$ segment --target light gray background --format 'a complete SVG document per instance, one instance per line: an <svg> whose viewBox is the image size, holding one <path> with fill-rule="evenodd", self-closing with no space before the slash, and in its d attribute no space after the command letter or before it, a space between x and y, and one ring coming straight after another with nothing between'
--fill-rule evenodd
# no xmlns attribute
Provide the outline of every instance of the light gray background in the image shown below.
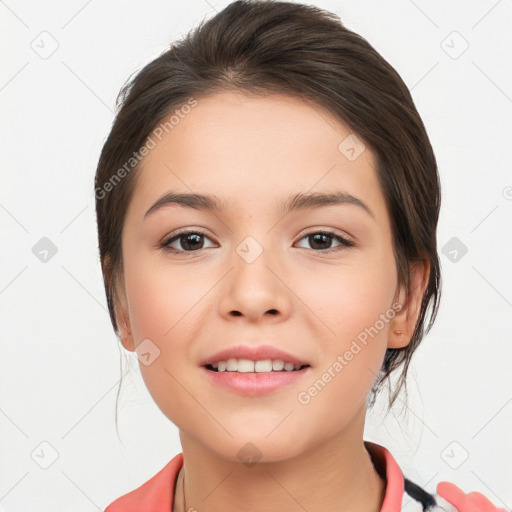
<svg viewBox="0 0 512 512"><path fill-rule="evenodd" d="M141 379L136 359L124 380L119 409L121 445L115 431L114 412L121 354L107 312L97 250L93 182L99 151L111 125L116 95L127 77L162 52L168 43L227 5L229 1L88 1L48 2L0 0L0 43L3 49L0 76L2 175L0 189L1 248L0 255L0 433L0 511L95 511L149 479L180 451L177 429L154 404ZM511 1L309 1L337 13L347 26L367 38L398 71L408 85L427 128L439 162L443 199L438 236L443 276L443 295L437 323L415 355L410 376L408 417L398 416L401 406L384 418L383 401L368 418L365 438L383 444L392 452L406 475L433 493L438 481L451 480L466 491L480 491L499 506L512 507L512 380L511 373L512 337L512 235L511 114L512 110ZM57 253L41 262L32 249L45 236L57 247ZM457 261L440 251L454 236L468 248L464 256L459 249Z"/></svg>

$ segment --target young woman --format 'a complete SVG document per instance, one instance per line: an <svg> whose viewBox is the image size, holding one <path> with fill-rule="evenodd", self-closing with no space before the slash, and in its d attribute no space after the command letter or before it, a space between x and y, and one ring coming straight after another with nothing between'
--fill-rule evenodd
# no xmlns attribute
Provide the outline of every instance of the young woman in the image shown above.
<svg viewBox="0 0 512 512"><path fill-rule="evenodd" d="M456 510L466 512L498 510L483 494L466 494L451 482L440 482L434 495L407 479L386 447L362 439L366 411L392 373L402 372L390 399L390 407L404 383L410 358L435 319L440 295L440 267L435 243L441 193L436 162L424 125L400 76L362 37L345 28L335 16L314 7L285 2L234 2L151 62L125 87L114 125L101 153L95 183L100 255L111 322L125 349L137 353L143 378L158 407L179 428L182 451L148 482L109 505L106 512L151 511L345 511Z"/></svg>

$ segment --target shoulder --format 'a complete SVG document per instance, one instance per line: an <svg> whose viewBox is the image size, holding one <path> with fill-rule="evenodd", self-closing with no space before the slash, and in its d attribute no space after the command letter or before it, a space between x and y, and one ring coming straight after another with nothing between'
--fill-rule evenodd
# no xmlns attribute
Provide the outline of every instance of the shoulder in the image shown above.
<svg viewBox="0 0 512 512"><path fill-rule="evenodd" d="M496 507L489 499L479 492L470 492L466 494L461 488L451 482L442 481L437 484L436 491L428 491L405 476L402 472L398 464L390 452L385 447L365 440L365 445L369 452L376 469L386 481L386 491L381 512L509 512L508 509Z"/></svg>
<svg viewBox="0 0 512 512"><path fill-rule="evenodd" d="M467 494L453 483L449 482L439 482L435 493L429 492L403 475L396 461L388 450L382 446L366 441L366 445L378 470L386 480L386 493L381 512L511 512L507 509L497 507L481 493L471 491ZM168 512L172 507L175 483L179 471L183 465L183 454L179 453L155 475L135 489L113 501L103 512Z"/></svg>
<svg viewBox="0 0 512 512"><path fill-rule="evenodd" d="M436 493L431 493L422 487L407 478L404 478L404 486L402 512L468 512L466 511L457 509L454 505Z"/></svg>
<svg viewBox="0 0 512 512"><path fill-rule="evenodd" d="M183 454L179 453L156 474L137 488L118 498L107 506L104 512L167 512L171 509L175 483L177 475L183 464Z"/></svg>
<svg viewBox="0 0 512 512"><path fill-rule="evenodd" d="M404 506L401 512L412 512L417 509L420 512L510 512L508 509L495 506L487 497L480 493L475 491L466 493L454 483L446 481L438 482L435 494L429 493L420 486L405 478L404 481ZM414 500L413 506L407 509L407 503L406 495L410 502Z"/></svg>

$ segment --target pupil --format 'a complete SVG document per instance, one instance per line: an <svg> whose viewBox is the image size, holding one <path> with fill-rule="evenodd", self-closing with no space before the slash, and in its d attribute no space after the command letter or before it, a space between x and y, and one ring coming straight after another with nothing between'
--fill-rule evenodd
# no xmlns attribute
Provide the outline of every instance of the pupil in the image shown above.
<svg viewBox="0 0 512 512"><path fill-rule="evenodd" d="M199 243L201 238L202 238L202 235L198 234L186 234L188 235L183 235L181 238L181 242L183 249L187 250L195 250L199 248L192 242L190 245L189 241L195 239L195 244Z"/></svg>
<svg viewBox="0 0 512 512"><path fill-rule="evenodd" d="M309 236L311 247L316 248L323 249L328 248L331 235L319 233L317 233ZM323 243L327 243L327 247L315 247L315 244L321 244Z"/></svg>

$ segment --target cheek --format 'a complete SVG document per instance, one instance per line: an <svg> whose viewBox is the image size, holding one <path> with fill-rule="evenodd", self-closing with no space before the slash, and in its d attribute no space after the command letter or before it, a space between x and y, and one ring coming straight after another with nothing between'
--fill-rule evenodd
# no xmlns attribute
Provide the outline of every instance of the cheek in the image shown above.
<svg viewBox="0 0 512 512"><path fill-rule="evenodd" d="M393 254L389 251L377 251L373 254L369 252L360 258L347 259L347 263L335 266L329 265L321 266L316 264L314 271L314 279L301 279L296 282L297 293L314 314L312 318L323 321L326 340L331 340L330 345L337 345L332 341L347 342L375 324L386 312L393 313L392 306L397 279ZM385 330L379 321L379 330Z"/></svg>
<svg viewBox="0 0 512 512"><path fill-rule="evenodd" d="M310 331L321 333L318 342L320 347L318 373L331 372L320 380L339 384L327 385L329 390L321 400L351 399L362 400L374 381L382 363L386 350L390 322L396 313L392 307L397 278L392 250L377 252L359 260L353 259L355 263L336 267L328 266L316 268L315 279L302 280L298 285L297 294L314 314L308 315Z"/></svg>
<svg viewBox="0 0 512 512"><path fill-rule="evenodd" d="M201 307L201 301L206 299L205 294L216 284L214 279L210 285L206 275L201 279L193 278L198 274L191 268L185 271L176 267L172 270L133 258L126 263L125 285L129 300L131 327L136 347L144 341L149 348L151 361L147 365L139 354L140 361L139 366L145 385L159 408L173 423L183 426L193 417L200 417L205 412L200 409L193 410L196 404L185 390L195 393L193 379L195 367L191 355L191 340L195 338L204 323L204 318L199 318ZM152 341L148 345L147 339Z"/></svg>
<svg viewBox="0 0 512 512"><path fill-rule="evenodd" d="M173 345L178 343L183 337L177 335L194 316L194 309L214 283L210 286L207 278L197 279L197 274L192 268L184 270L179 267L167 268L161 265L153 265L147 261L138 261L132 260L127 268L126 279L126 286L133 332L136 342L146 338L152 339L157 344L173 340Z"/></svg>

